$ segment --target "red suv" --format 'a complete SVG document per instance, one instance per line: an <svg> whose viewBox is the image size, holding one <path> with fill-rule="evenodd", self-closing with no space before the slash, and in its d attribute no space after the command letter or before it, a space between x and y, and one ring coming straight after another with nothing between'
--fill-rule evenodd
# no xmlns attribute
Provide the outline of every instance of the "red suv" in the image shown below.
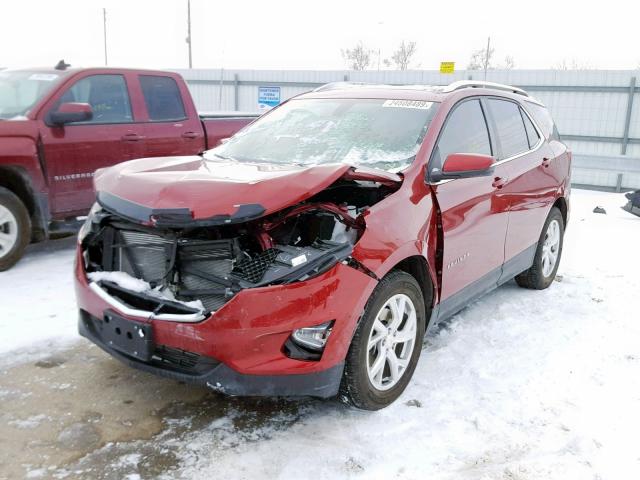
<svg viewBox="0 0 640 480"><path fill-rule="evenodd" d="M76 275L80 333L128 365L172 378L198 383L230 395L336 396L362 409L380 409L395 400L403 392L416 367L426 329L455 313L477 297L514 278L521 287L543 289L551 285L559 264L569 207L570 152L560 140L547 108L516 87L477 82L459 82L446 87L331 84L287 101L203 156L173 157L135 160L95 173L97 201L79 236Z"/></svg>

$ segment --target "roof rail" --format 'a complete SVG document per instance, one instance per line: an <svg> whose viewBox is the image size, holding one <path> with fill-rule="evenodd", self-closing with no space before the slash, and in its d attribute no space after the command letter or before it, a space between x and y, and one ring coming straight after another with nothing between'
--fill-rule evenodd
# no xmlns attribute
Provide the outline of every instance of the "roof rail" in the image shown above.
<svg viewBox="0 0 640 480"><path fill-rule="evenodd" d="M314 89L313 92L318 92L334 90L345 88L348 88L354 86L359 86L370 85L370 84L363 82L335 81L337 82L332 82L324 84Z"/></svg>
<svg viewBox="0 0 640 480"><path fill-rule="evenodd" d="M466 88L485 88L511 92L528 97L530 96L527 92L517 87L491 82L471 80L466 80L464 81L457 81L450 84L443 89L444 92L450 92Z"/></svg>

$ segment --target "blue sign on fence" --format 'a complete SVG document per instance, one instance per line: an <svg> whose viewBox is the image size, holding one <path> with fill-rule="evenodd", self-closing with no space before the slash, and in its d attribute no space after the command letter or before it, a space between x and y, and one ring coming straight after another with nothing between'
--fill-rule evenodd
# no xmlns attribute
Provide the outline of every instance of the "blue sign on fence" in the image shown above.
<svg viewBox="0 0 640 480"><path fill-rule="evenodd" d="M261 110L268 110L280 104L281 95L280 94L280 87L274 86L258 86L258 105Z"/></svg>

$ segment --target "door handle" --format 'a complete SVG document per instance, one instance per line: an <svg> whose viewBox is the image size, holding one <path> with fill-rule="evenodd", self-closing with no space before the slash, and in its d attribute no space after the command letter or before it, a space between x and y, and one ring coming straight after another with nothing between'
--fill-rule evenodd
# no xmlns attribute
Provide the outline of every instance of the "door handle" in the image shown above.
<svg viewBox="0 0 640 480"><path fill-rule="evenodd" d="M184 132L182 135L183 138L192 139L194 139L198 137L200 135L196 132L188 131L189 132Z"/></svg>
<svg viewBox="0 0 640 480"><path fill-rule="evenodd" d="M543 167L548 168L551 164L551 160L552 159L544 157L546 158L543 158L542 165Z"/></svg>
<svg viewBox="0 0 640 480"><path fill-rule="evenodd" d="M501 189L506 184L508 180L507 178L499 177L495 177L493 183L492 181L492 185L494 188Z"/></svg>
<svg viewBox="0 0 640 480"><path fill-rule="evenodd" d="M140 141L145 139L145 137L134 133L129 133L131 134L126 134L121 137L121 140L127 142L135 142Z"/></svg>

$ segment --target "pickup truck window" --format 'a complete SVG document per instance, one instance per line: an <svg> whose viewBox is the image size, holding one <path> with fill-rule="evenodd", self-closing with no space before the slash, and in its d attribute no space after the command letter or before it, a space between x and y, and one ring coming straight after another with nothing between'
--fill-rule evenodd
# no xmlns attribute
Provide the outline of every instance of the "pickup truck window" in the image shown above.
<svg viewBox="0 0 640 480"><path fill-rule="evenodd" d="M448 155L454 153L471 153L492 155L490 139L484 115L480 103L476 98L459 103L449 116L443 129L432 157L431 168L442 169L442 164Z"/></svg>
<svg viewBox="0 0 640 480"><path fill-rule="evenodd" d="M276 164L316 165L342 162L387 170L398 171L404 169L413 161L436 110L437 104L421 100L343 99L309 99L291 100L257 120L225 143L210 152L219 157L248 162L266 162Z"/></svg>
<svg viewBox="0 0 640 480"><path fill-rule="evenodd" d="M88 103L93 109L93 118L85 122L78 122L73 124L94 124L127 123L133 122L130 100L125 80L122 75L104 75L100 74L86 77L78 81L64 93L57 103L54 111L63 103L73 102Z"/></svg>
<svg viewBox="0 0 640 480"><path fill-rule="evenodd" d="M150 121L173 121L182 120L186 118L185 110L180 92L177 83L172 77L162 76L141 75L139 79Z"/></svg>
<svg viewBox="0 0 640 480"><path fill-rule="evenodd" d="M0 119L5 120L26 115L31 107L42 98L56 85L57 85L64 74L42 71L33 71L21 70L19 71L4 71L0 72Z"/></svg>

